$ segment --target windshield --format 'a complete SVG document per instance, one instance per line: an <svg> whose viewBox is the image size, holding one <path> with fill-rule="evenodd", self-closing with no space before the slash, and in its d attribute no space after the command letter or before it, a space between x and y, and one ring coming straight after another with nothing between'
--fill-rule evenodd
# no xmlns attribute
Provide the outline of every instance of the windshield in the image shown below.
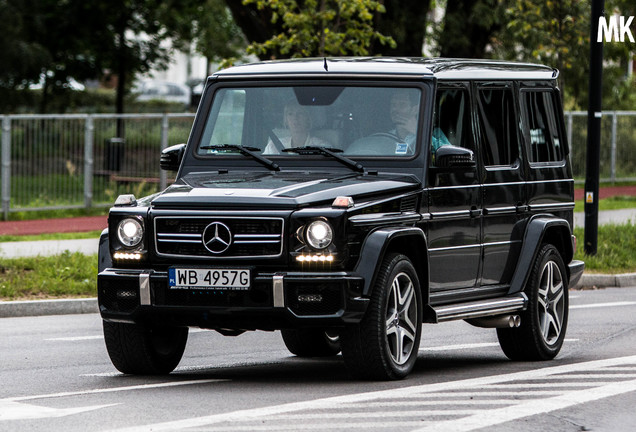
<svg viewBox="0 0 636 432"><path fill-rule="evenodd" d="M235 155L239 152L228 146L242 146L254 148L259 155L292 158L306 157L306 153L289 152L285 149L304 147L323 147L344 156L360 157L410 157L416 153L418 126L422 91L418 88L392 87L325 86L265 87L222 88L216 91L212 107L197 151L197 155Z"/></svg>

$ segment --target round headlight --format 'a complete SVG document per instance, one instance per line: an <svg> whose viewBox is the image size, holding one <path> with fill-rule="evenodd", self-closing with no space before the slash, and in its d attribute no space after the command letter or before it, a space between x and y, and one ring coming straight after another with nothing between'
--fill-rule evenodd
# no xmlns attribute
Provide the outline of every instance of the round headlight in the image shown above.
<svg viewBox="0 0 636 432"><path fill-rule="evenodd" d="M310 223L307 228L306 233L306 240L308 244L312 247L316 249L323 249L327 247L331 244L333 237L333 230L329 223L321 220L317 220Z"/></svg>
<svg viewBox="0 0 636 432"><path fill-rule="evenodd" d="M118 226L117 233L119 240L123 245L128 247L132 247L136 246L141 243L143 237L144 231L142 226L140 222L136 219L130 218L126 218L121 221Z"/></svg>

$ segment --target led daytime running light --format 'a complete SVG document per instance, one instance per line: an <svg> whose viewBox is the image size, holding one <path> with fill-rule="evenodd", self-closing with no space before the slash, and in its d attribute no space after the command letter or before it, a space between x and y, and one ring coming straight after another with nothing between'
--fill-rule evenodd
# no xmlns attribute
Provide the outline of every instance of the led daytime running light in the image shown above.
<svg viewBox="0 0 636 432"><path fill-rule="evenodd" d="M113 258L119 260L138 260L142 259L142 255L143 254L139 253L118 252L117 252L113 254Z"/></svg>
<svg viewBox="0 0 636 432"><path fill-rule="evenodd" d="M334 259L333 255L300 255L296 257L297 261L302 263L309 262L326 262L330 263L334 261Z"/></svg>

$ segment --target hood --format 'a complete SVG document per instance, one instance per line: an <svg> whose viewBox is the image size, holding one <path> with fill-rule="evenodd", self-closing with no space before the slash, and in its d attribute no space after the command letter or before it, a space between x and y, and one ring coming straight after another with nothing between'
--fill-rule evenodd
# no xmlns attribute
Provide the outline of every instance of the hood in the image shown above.
<svg viewBox="0 0 636 432"><path fill-rule="evenodd" d="M295 208L325 203L330 204L337 196L350 196L356 199L376 197L387 194L416 189L420 183L414 176L399 174L351 174L316 172L260 172L256 173L242 172L214 173L191 173L181 178L152 200L152 205L157 208L187 208L191 207L218 208L240 207L281 209L282 208Z"/></svg>

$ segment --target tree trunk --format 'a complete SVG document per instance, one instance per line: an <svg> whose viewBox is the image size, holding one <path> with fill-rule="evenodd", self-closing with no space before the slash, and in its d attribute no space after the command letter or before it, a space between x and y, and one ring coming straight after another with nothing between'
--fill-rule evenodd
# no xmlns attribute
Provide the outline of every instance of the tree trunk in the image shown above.
<svg viewBox="0 0 636 432"><path fill-rule="evenodd" d="M124 114L124 100L126 81L126 76L127 72L126 65L126 57L125 32L123 29L119 34L120 42L118 49L117 72L116 103L116 114ZM117 118L117 137L122 138L125 136L124 121L122 118Z"/></svg>
<svg viewBox="0 0 636 432"><path fill-rule="evenodd" d="M384 0L384 4L387 12L383 14L376 14L375 21L375 27L377 31L386 36L391 36L397 44L395 48L375 42L372 48L372 53L390 56L422 56L426 26L426 18L430 8L430 0Z"/></svg>
<svg viewBox="0 0 636 432"><path fill-rule="evenodd" d="M483 58L486 53L486 48L489 43L494 32L500 26L483 24L492 20L486 20L481 16L477 16L475 10L480 2L483 6L484 0L478 2L471 0L448 0L445 14L443 31L440 41L440 53L441 57L461 58Z"/></svg>

